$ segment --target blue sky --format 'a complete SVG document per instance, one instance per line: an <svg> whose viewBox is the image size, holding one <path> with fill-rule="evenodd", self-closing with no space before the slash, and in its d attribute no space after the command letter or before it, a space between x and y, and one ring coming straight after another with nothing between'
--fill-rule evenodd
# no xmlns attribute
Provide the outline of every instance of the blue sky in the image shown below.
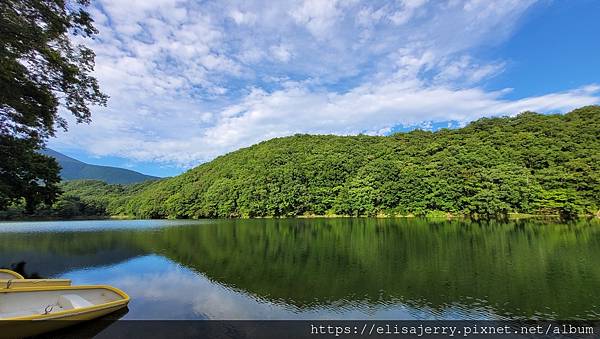
<svg viewBox="0 0 600 339"><path fill-rule="evenodd" d="M384 135L393 131L463 125L482 116L513 115L528 109L544 113L565 112L577 107L600 103L600 2L591 0L566 1L532 0L479 1L475 0L456 1L399 0L383 2L302 0L273 2L256 1L98 0L89 8L101 34L93 41L83 41L97 53L95 74L103 90L111 97L107 107L94 107L91 125L77 124L65 114L70 123L69 130L50 140L49 146L70 156L90 163L123 167L158 176L171 176L226 153L270 138L301 133L350 135L360 133Z"/></svg>

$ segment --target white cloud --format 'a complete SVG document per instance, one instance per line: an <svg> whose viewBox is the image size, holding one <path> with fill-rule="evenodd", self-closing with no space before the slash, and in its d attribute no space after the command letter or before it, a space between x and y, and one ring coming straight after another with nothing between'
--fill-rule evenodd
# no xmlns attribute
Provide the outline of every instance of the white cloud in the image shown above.
<svg viewBox="0 0 600 339"><path fill-rule="evenodd" d="M291 59L292 55L292 53L289 47L282 44L276 46L272 46L270 49L272 55L278 60L282 62L287 62Z"/></svg>
<svg viewBox="0 0 600 339"><path fill-rule="evenodd" d="M441 62L441 71L436 75L434 81L445 83L452 83L458 81L470 84L476 83L486 78L501 72L505 66L503 62L483 64L479 64L466 55L454 60L445 61Z"/></svg>
<svg viewBox="0 0 600 339"><path fill-rule="evenodd" d="M390 20L396 25L400 25L404 24L410 20L418 9L422 7L428 0L404 0L400 2L403 4L401 9L395 12L390 16Z"/></svg>
<svg viewBox="0 0 600 339"><path fill-rule="evenodd" d="M470 121L482 116L501 115L510 115L527 110L540 111L566 111L575 107L599 102L597 95L600 91L600 87L592 86L562 93L557 93L511 101L502 99L502 92L487 92L476 88L456 90L441 86L437 87L423 86L417 83L401 82L373 83L355 88L349 92L342 94L326 92L314 93L303 87L290 88L272 93L253 93L236 107L238 114L232 116L226 115L204 132L204 141L221 146L226 149L234 149L241 145L247 145L269 138L303 132L330 134L351 134L364 133L377 134L399 124L413 125L423 121L446 121L453 120L461 122Z"/></svg>
<svg viewBox="0 0 600 339"><path fill-rule="evenodd" d="M340 17L344 14L339 8L340 2L336 1L308 0L303 0L301 4L290 12L291 15L297 23L305 27L316 39L323 39L331 37L332 29L338 22Z"/></svg>
<svg viewBox="0 0 600 339"><path fill-rule="evenodd" d="M438 1L408 0L382 3L363 1L292 1L282 2L236 1L229 2L209 1L201 3L179 0L100 0L91 11L101 35L89 45L96 51L96 74L104 91L111 96L108 107L95 109L90 126L70 124L70 130L51 142L55 148L80 148L92 154L121 156L138 160L178 164L186 168L224 153L268 138L300 133L351 134L361 133L381 134L400 124L418 124L424 121L469 121L482 116L512 114L525 110L545 112L566 111L579 106L599 103L600 89L596 85L516 100L506 99L507 90L486 91L480 82L504 71L506 60L479 60L472 51L500 43L508 38L534 1L513 0L500 3L486 1Z"/></svg>
<svg viewBox="0 0 600 339"><path fill-rule="evenodd" d="M256 15L252 13L245 12L241 12L241 11L237 9L233 9L230 13L230 17L239 25L247 24L250 25L255 23L257 19Z"/></svg>

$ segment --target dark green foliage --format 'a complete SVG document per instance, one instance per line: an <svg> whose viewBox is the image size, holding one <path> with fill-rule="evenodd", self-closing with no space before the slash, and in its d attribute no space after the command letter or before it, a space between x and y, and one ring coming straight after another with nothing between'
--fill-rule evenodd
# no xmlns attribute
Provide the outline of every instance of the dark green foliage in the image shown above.
<svg viewBox="0 0 600 339"><path fill-rule="evenodd" d="M59 167L53 159L31 150L35 150L35 142L29 139L20 139L5 135L0 134L0 159L2 159L2 164L0 164L0 210L5 210L10 203L23 199L25 200L25 208L28 212L32 212L39 203L51 203L60 192L57 185L60 180L58 176Z"/></svg>
<svg viewBox="0 0 600 339"><path fill-rule="evenodd" d="M47 138L54 135L57 126L66 129L66 121L59 116L58 109L61 105L73 114L78 122L88 122L90 118L89 105L106 103L107 97L100 92L96 79L91 76L94 64L94 52L80 44L73 44L70 40L71 35L90 37L96 33L89 15L84 9L89 0L52 0L48 1L34 0L2 0L0 4L0 185L0 210L22 198L26 200L29 209L33 209L38 203L52 201L57 192L52 189L58 182L58 166L54 160L37 154Z"/></svg>
<svg viewBox="0 0 600 339"><path fill-rule="evenodd" d="M562 115L521 114L513 118L486 118L476 121L461 129L433 132L417 131L382 137L360 135L352 137L299 135L267 141L217 158L176 177L156 182L112 207L112 211L147 218L254 217L339 214L343 215L420 215L452 213L483 217L498 216L510 213L558 214L564 217L598 213L600 202L600 106L590 106Z"/></svg>
<svg viewBox="0 0 600 339"><path fill-rule="evenodd" d="M64 193L53 203L47 202L38 206L33 213L26 210L26 206L23 202L13 203L6 211L0 212L0 219L43 218L58 219L101 217L121 215L125 214L127 203L131 196L138 193L145 188L149 186L151 182L127 185L111 185L101 181L95 180L74 180L60 183L59 188Z"/></svg>
<svg viewBox="0 0 600 339"><path fill-rule="evenodd" d="M151 184L151 182L127 185L111 185L101 181L95 180L75 180L61 183L61 188L65 192L57 202L51 208L60 214L60 203L64 206L72 206L73 203L77 205L80 212L73 215L84 215L88 216L93 215L124 215L127 204L127 201L134 195L138 193Z"/></svg>
<svg viewBox="0 0 600 339"><path fill-rule="evenodd" d="M67 123L58 116L59 99L56 93L60 93L66 108L80 121L89 121L90 117L89 104L105 104L107 97L99 89L96 79L89 74L93 69L95 56L92 50L80 44L73 44L69 39L71 34L90 37L97 32L93 26L91 16L81 7L88 4L88 0L67 1L61 0L42 1L38 0L5 0L0 3L0 71L0 103L3 117L14 124L7 127L17 134L24 134L41 139L53 135L56 123L63 128Z"/></svg>

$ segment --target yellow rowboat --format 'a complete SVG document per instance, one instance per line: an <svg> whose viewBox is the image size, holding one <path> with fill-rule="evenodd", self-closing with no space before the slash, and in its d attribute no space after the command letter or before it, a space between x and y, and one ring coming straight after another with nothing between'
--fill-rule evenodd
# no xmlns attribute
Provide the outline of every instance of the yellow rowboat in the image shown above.
<svg viewBox="0 0 600 339"><path fill-rule="evenodd" d="M0 280L9 279L24 279L24 277L20 274L11 270L4 269L0 269Z"/></svg>
<svg viewBox="0 0 600 339"><path fill-rule="evenodd" d="M26 279L20 274L14 271L9 270L5 269L0 269L0 289L17 288L41 287L44 286L71 286L71 280L67 279Z"/></svg>
<svg viewBox="0 0 600 339"><path fill-rule="evenodd" d="M30 288L4 289L0 290L0 334L4 337L15 337L30 336L47 332L72 325L76 322L95 319L126 307L130 300L127 294L116 288L104 285L91 285L87 286L47 286ZM56 320L71 320L69 321L54 321Z"/></svg>
<svg viewBox="0 0 600 339"><path fill-rule="evenodd" d="M71 279L0 279L0 290L4 289L23 288L39 287L52 286L71 286Z"/></svg>

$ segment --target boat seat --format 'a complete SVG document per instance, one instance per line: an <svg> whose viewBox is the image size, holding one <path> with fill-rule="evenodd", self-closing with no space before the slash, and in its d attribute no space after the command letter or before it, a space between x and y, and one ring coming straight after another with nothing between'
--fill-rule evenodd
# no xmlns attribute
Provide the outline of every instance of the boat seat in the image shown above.
<svg viewBox="0 0 600 339"><path fill-rule="evenodd" d="M58 305L64 309L74 309L86 307L93 306L93 304L84 298L78 295L74 294L62 294L58 299Z"/></svg>

